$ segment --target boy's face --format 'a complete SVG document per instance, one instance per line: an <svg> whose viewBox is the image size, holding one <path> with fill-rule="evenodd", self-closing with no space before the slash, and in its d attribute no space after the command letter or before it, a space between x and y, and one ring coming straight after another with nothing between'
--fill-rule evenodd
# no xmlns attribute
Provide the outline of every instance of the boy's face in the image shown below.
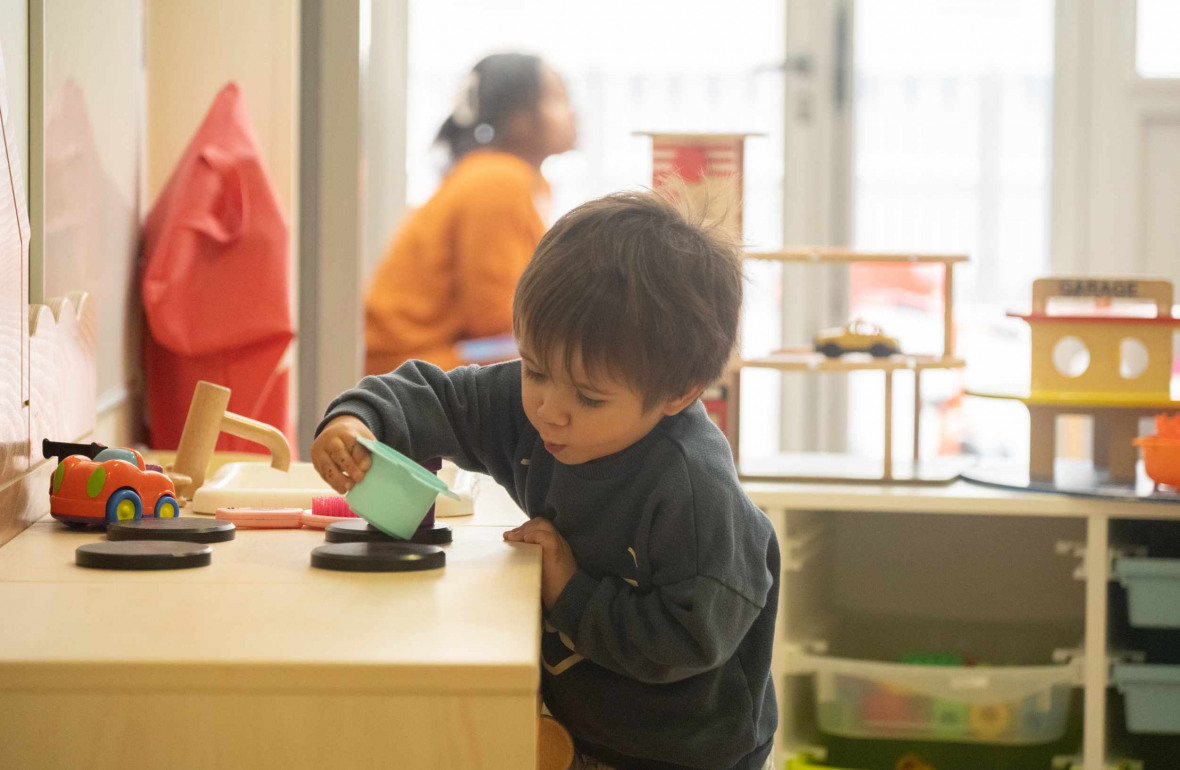
<svg viewBox="0 0 1180 770"><path fill-rule="evenodd" d="M562 464L576 465L616 453L630 446L650 432L664 416L675 414L694 400L697 394L664 401L645 412L642 396L626 384L605 375L590 379L583 368L580 355L575 354L572 363L572 378L565 372L559 355L552 356L552 362L542 363L537 356L522 346L521 353L523 407L529 420L545 442L546 449Z"/></svg>

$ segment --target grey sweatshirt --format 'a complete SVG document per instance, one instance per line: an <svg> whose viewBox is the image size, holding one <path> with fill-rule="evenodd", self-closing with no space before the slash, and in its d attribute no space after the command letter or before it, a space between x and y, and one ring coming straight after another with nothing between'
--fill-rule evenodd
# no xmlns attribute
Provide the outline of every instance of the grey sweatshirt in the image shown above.
<svg viewBox="0 0 1180 770"><path fill-rule="evenodd" d="M444 371L414 360L390 374L367 378L332 402L322 425L343 414L363 420L379 439L419 462L442 456L469 470L488 474L504 487L530 518L547 517L568 542L580 567L542 622L542 691L546 704L584 752L621 769L758 770L768 756L777 723L777 709L770 668L778 594L779 548L771 524L740 489L728 444L698 402L677 415L663 419L648 435L619 453L579 465L564 466L549 453L523 411L519 362Z"/></svg>

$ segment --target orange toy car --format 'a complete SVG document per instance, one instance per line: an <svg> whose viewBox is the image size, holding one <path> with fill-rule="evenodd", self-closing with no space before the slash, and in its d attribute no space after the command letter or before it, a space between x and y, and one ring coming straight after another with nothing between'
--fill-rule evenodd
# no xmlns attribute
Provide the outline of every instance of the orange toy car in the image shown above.
<svg viewBox="0 0 1180 770"><path fill-rule="evenodd" d="M173 482L164 474L147 468L141 454L133 449L106 448L97 453L93 459L77 454L65 457L58 465L51 479L50 492L51 516L71 526L97 525L140 519L145 515L158 518L173 518L180 515Z"/></svg>

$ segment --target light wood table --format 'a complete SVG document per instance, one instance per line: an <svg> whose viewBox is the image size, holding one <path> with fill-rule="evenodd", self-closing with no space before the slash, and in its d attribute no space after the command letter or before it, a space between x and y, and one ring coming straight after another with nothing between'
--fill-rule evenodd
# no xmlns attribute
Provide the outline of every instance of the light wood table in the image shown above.
<svg viewBox="0 0 1180 770"><path fill-rule="evenodd" d="M213 564L200 569L153 572L118 572L76 568L73 549L103 536L69 531L45 517L0 550L0 767L7 768L309 768L534 768L539 676L540 548L502 542L503 524L455 527L444 570L416 573L341 573L310 568L309 553L323 538L314 530L239 530L234 541L213 544ZM503 506L506 496L470 518L499 523L521 515Z"/></svg>

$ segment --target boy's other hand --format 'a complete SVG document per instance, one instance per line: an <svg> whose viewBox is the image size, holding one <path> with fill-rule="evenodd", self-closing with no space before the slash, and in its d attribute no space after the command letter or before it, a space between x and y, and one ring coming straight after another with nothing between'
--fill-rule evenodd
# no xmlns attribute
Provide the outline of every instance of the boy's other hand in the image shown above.
<svg viewBox="0 0 1180 770"><path fill-rule="evenodd" d="M340 494L346 493L362 479L371 466L370 452L356 440L359 435L375 441L374 436L366 424L356 417L345 415L332 420L312 443L311 458L313 465L322 478Z"/></svg>
<svg viewBox="0 0 1180 770"><path fill-rule="evenodd" d="M551 609L569 581L578 570L578 565L569 544L549 520L538 516L513 529L506 531L503 536L506 541L539 544L542 548L542 600L546 609Z"/></svg>

